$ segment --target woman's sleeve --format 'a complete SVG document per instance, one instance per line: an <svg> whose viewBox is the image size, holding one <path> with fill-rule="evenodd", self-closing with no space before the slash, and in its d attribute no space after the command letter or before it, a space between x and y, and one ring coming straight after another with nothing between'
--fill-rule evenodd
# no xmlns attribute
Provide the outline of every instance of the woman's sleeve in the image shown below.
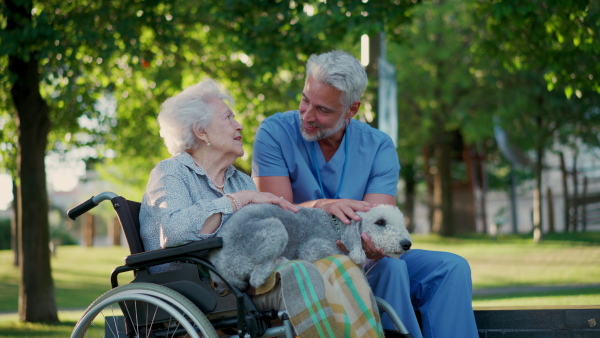
<svg viewBox="0 0 600 338"><path fill-rule="evenodd" d="M225 196L216 199L208 190L205 198L196 199L195 203L191 196L192 192L185 179L173 173L169 173L159 170L153 170L146 192L153 217L159 225L160 231L161 247L170 247L182 245L189 242L215 236L218 229L211 234L200 234L203 225L210 216L217 213L233 213L229 199Z"/></svg>

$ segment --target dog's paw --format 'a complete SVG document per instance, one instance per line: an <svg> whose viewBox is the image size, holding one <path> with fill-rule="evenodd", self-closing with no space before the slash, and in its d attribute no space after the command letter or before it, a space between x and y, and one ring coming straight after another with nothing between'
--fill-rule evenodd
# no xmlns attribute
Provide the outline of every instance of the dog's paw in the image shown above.
<svg viewBox="0 0 600 338"><path fill-rule="evenodd" d="M251 273L249 282L251 286L257 288L264 284L267 279L273 272L279 266L287 262L287 258L279 257L272 261L267 262L257 265Z"/></svg>
<svg viewBox="0 0 600 338"><path fill-rule="evenodd" d="M284 257L280 257L275 260L275 266L278 267L288 262L290 260Z"/></svg>
<svg viewBox="0 0 600 338"><path fill-rule="evenodd" d="M367 258L365 252L364 252L361 247L360 249L355 249L351 251L348 255L351 260L356 264L360 266L361 266L365 263Z"/></svg>

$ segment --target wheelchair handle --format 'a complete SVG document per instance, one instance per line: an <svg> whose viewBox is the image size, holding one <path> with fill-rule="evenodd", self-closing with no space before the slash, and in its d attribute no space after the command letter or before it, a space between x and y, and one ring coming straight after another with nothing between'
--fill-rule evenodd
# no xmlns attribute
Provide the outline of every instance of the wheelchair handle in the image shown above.
<svg viewBox="0 0 600 338"><path fill-rule="evenodd" d="M90 210L97 206L101 202L106 200L110 200L119 196L114 193L110 192L104 192L98 195L93 196L84 202L71 209L66 214L73 220Z"/></svg>

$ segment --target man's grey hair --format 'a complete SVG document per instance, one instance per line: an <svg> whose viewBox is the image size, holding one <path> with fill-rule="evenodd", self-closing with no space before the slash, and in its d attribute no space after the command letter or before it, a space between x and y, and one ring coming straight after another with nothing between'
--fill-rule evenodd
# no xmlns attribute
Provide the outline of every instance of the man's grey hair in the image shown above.
<svg viewBox="0 0 600 338"><path fill-rule="evenodd" d="M360 63L355 57L348 53L343 51L333 51L317 55L315 53L308 58L306 69L306 79L311 76L316 80L320 82L334 87L342 92L342 104L345 109L349 108L353 102L359 100L367 85L368 81L366 72Z"/></svg>
<svg viewBox="0 0 600 338"><path fill-rule="evenodd" d="M214 108L210 101L215 98L225 101L232 105L234 102L230 96L215 80L207 79L185 89L180 93L168 99L161 105L161 109L158 118L158 122L160 129L160 136L163 138L169 152L173 155L191 149L195 149L198 145L199 141L194 134L194 130L206 131L212 121L214 114Z"/></svg>

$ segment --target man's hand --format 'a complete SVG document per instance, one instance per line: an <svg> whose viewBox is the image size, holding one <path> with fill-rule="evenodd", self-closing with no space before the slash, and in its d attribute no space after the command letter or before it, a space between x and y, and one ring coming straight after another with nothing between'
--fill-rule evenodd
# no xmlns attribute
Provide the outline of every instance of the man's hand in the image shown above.
<svg viewBox="0 0 600 338"><path fill-rule="evenodd" d="M372 259L380 259L387 256L383 254L382 249L375 246L370 237L367 233L362 233L361 235L363 250L364 250L367 257L367 258Z"/></svg>
<svg viewBox="0 0 600 338"><path fill-rule="evenodd" d="M367 258L372 259L380 259L387 256L383 254L383 253L381 248L376 248L371 239L369 235L365 233L362 233L361 236L363 249L365 252ZM339 239L336 243L338 247L341 251L345 253L349 253L349 251L343 243Z"/></svg>
<svg viewBox="0 0 600 338"><path fill-rule="evenodd" d="M351 220L360 221L360 217L355 212L365 212L375 205L375 204L368 202L349 199L321 199L315 201L311 207L319 208L325 211L329 214L337 217L342 222L345 224L350 224Z"/></svg>

